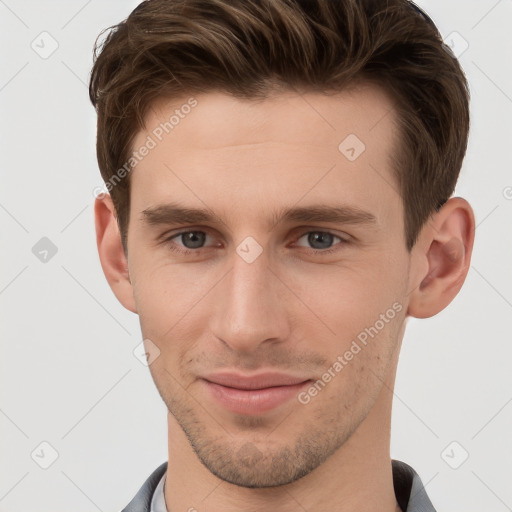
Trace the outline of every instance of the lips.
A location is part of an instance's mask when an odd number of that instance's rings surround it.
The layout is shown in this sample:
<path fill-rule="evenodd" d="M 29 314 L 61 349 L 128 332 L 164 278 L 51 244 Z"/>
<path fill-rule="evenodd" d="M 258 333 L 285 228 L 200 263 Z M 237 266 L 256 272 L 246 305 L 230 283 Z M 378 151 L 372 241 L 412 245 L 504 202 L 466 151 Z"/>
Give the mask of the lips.
<path fill-rule="evenodd" d="M 299 384 L 309 380 L 307 377 L 297 377 L 290 375 L 272 372 L 268 372 L 252 376 L 245 376 L 241 374 L 229 373 L 221 373 L 208 375 L 202 378 L 213 383 L 228 387 L 244 390 L 254 390 L 280 386 L 287 386 Z"/>
<path fill-rule="evenodd" d="M 231 412 L 252 416 L 261 415 L 272 410 L 296 397 L 301 390 L 310 383 L 310 379 L 277 373 L 264 373 L 257 375 L 249 376 L 231 373 L 211 374 L 200 379 L 205 387 L 209 397 L 213 399 L 216 403 Z"/>

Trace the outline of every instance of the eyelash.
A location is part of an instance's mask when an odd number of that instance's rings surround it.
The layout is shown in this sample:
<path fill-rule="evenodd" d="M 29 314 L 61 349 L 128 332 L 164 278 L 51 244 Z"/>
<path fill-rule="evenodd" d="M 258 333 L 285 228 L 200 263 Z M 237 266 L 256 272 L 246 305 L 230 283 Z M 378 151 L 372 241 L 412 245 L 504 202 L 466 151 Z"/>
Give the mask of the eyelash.
<path fill-rule="evenodd" d="M 172 241 L 179 236 L 187 233 L 196 232 L 204 233 L 208 235 L 208 232 L 203 230 L 190 229 L 184 230 L 165 238 L 162 243 L 168 246 L 171 251 L 186 255 L 197 253 L 206 248 L 202 247 L 197 249 L 178 249 Z M 306 235 L 312 233 L 330 234 L 341 241 L 335 245 L 346 245 L 350 243 L 348 240 L 328 230 L 311 230 L 305 231 L 295 240 L 296 242 Z M 341 248 L 337 247 L 326 249 L 316 249 L 303 247 L 308 255 L 318 255 L 331 254 L 340 250 Z"/>

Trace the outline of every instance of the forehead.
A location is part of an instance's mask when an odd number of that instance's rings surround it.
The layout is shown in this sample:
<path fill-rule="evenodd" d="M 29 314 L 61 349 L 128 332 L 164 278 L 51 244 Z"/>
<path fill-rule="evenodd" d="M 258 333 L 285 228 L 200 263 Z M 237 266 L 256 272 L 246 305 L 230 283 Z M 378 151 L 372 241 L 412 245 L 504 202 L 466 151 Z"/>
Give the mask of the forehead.
<path fill-rule="evenodd" d="M 184 196 L 189 203 L 200 206 L 201 198 L 207 198 L 212 208 L 229 197 L 233 204 L 250 214 L 254 199 L 260 205 L 275 202 L 279 207 L 284 202 L 296 202 L 307 194 L 309 201 L 318 203 L 330 198 L 372 204 L 377 217 L 385 200 L 399 202 L 399 196 L 394 180 L 391 158 L 398 138 L 392 101 L 381 88 L 367 84 L 332 94 L 284 92 L 272 95 L 263 100 L 243 100 L 221 92 L 213 92 L 170 100 L 160 99 L 151 106 L 145 118 L 145 129 L 136 135 L 133 145 L 134 151 L 151 138 L 155 145 L 132 171 L 132 200 L 139 212 L 148 207 Z"/>
<path fill-rule="evenodd" d="M 362 83 L 335 93 L 326 94 L 315 92 L 299 93 L 291 91 L 270 94 L 268 98 L 255 100 L 240 99 L 226 93 L 216 91 L 198 95 L 183 96 L 174 100 L 158 99 L 149 108 L 145 119 L 147 128 L 140 136 L 169 121 L 172 117 L 172 130 L 166 134 L 175 141 L 175 150 L 186 150 L 190 148 L 207 149 L 245 144 L 253 144 L 271 141 L 284 144 L 301 142 L 310 145 L 322 146 L 326 149 L 337 148 L 337 143 L 343 134 L 355 134 L 368 145 L 377 147 L 375 143 L 388 141 L 389 129 L 394 117 L 392 101 L 382 88 L 368 83 Z M 188 107 L 192 99 L 197 103 L 194 107 Z M 381 130 L 375 130 L 381 124 Z"/>

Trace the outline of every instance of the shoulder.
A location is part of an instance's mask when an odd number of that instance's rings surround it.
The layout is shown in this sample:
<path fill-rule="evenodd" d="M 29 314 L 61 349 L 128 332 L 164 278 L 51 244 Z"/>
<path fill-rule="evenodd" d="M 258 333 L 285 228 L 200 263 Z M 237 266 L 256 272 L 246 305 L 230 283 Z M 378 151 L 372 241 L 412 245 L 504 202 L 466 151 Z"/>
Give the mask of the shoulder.
<path fill-rule="evenodd" d="M 427 494 L 421 479 L 416 471 L 409 465 L 404 462 L 396 460 L 392 460 L 393 483 L 395 492 L 396 499 L 402 511 L 407 512 L 436 512 L 436 511 Z"/>
<path fill-rule="evenodd" d="M 146 480 L 135 496 L 125 508 L 120 512 L 150 512 L 150 507 L 153 494 L 160 480 L 166 471 L 167 467 L 167 461 L 159 466 Z"/>

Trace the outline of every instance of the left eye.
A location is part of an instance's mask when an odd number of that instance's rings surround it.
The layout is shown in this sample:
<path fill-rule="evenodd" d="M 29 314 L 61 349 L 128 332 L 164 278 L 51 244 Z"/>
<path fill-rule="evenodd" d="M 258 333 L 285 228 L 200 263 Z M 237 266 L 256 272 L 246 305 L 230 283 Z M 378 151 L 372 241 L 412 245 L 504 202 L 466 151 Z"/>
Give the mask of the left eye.
<path fill-rule="evenodd" d="M 329 232 L 323 231 L 309 231 L 300 237 L 297 241 L 298 242 L 303 239 L 306 239 L 307 243 L 311 245 L 314 250 L 318 252 L 329 252 L 335 249 L 331 248 L 335 238 L 342 242 L 348 242 L 340 237 Z"/>

